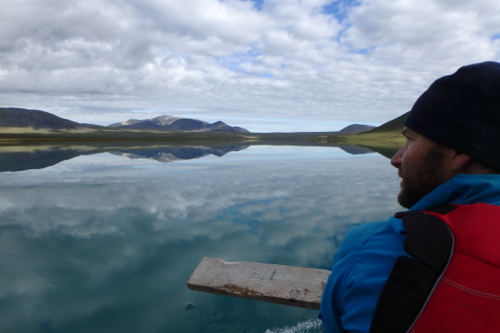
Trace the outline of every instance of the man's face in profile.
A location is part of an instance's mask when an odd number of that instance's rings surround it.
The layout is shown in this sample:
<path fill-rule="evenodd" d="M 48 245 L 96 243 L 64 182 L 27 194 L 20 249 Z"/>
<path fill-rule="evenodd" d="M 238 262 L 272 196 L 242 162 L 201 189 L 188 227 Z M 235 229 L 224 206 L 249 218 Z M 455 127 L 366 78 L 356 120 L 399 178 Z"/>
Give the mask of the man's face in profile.
<path fill-rule="evenodd" d="M 444 147 L 410 129 L 405 126 L 403 133 L 407 140 L 405 144 L 394 156 L 391 160 L 391 164 L 398 169 L 398 175 L 402 178 L 400 192 L 398 196 L 398 201 L 400 205 L 406 208 L 410 208 L 434 189 L 453 176 L 449 171 L 447 153 L 448 148 Z"/>

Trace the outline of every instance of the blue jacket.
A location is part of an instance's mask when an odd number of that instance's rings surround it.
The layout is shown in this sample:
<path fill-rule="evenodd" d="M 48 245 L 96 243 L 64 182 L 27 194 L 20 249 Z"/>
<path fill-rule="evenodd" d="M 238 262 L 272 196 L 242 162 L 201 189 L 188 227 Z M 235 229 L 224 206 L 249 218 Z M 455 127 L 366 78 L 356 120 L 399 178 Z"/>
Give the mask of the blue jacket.
<path fill-rule="evenodd" d="M 323 322 L 325 332 L 329 333 L 346 332 L 369 332 L 372 317 L 381 291 L 397 257 L 404 255 L 408 256 L 402 247 L 406 237 L 406 232 L 401 219 L 391 218 L 387 221 L 372 222 L 352 229 L 347 233 L 341 246 L 334 256 L 332 269 L 321 300 L 320 317 Z M 500 175 L 473 175 L 459 174 L 437 188 L 413 206 L 410 210 L 426 210 L 437 206 L 451 203 L 460 204 L 470 204 L 480 202 L 492 204 L 500 206 Z"/>

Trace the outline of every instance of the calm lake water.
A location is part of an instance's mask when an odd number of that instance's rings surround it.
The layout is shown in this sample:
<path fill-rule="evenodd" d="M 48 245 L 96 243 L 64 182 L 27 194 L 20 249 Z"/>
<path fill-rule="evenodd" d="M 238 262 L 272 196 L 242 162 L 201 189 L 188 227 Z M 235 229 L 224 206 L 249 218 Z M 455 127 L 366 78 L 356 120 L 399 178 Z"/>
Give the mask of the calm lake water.
<path fill-rule="evenodd" d="M 316 311 L 191 291 L 186 286 L 187 280 L 202 258 L 206 256 L 232 261 L 248 261 L 330 269 L 332 257 L 347 231 L 354 226 L 373 220 L 386 219 L 401 208 L 395 201 L 400 179 L 388 159 L 378 154 L 350 154 L 337 147 L 249 146 L 218 150 L 211 149 L 127 151 L 82 155 L 59 151 L 49 154 L 13 159 L 12 154 L 0 159 L 0 213 L 0 332 L 268 332 L 323 332 Z M 23 163 L 36 169 L 12 172 L 7 170 L 23 170 Z"/>

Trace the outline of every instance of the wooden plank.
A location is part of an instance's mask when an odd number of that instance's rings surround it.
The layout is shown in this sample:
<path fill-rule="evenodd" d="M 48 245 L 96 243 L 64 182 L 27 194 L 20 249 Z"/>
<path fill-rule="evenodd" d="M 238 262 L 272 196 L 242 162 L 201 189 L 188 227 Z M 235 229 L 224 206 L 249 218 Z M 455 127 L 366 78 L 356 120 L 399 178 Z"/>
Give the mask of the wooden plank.
<path fill-rule="evenodd" d="M 330 271 L 326 270 L 291 266 L 246 262 L 226 262 L 220 259 L 204 257 L 187 282 L 189 289 L 217 294 L 233 296 L 256 300 L 312 309 L 319 309 L 321 297 Z"/>

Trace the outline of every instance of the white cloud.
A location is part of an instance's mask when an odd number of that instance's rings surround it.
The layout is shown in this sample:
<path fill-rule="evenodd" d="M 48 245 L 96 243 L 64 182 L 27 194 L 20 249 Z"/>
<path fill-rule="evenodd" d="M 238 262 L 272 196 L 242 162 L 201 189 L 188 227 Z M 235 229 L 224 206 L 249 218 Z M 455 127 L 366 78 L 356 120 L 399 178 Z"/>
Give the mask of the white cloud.
<path fill-rule="evenodd" d="M 74 120 L 104 124 L 124 120 L 134 113 L 136 118 L 155 116 L 162 113 L 184 116 L 193 114 L 235 119 L 234 125 L 246 126 L 245 119 L 252 118 L 265 121 L 267 117 L 300 118 L 305 120 L 369 122 L 383 122 L 406 112 L 421 92 L 437 77 L 448 74 L 465 64 L 488 60 L 500 61 L 499 38 L 500 2 L 489 0 L 459 3 L 442 0 L 401 0 L 389 2 L 380 0 L 345 1 L 313 0 L 266 0 L 260 9 L 251 1 L 188 0 L 184 1 L 93 0 L 87 1 L 15 0 L 0 4 L 0 93 L 4 105 L 43 109 Z"/>

